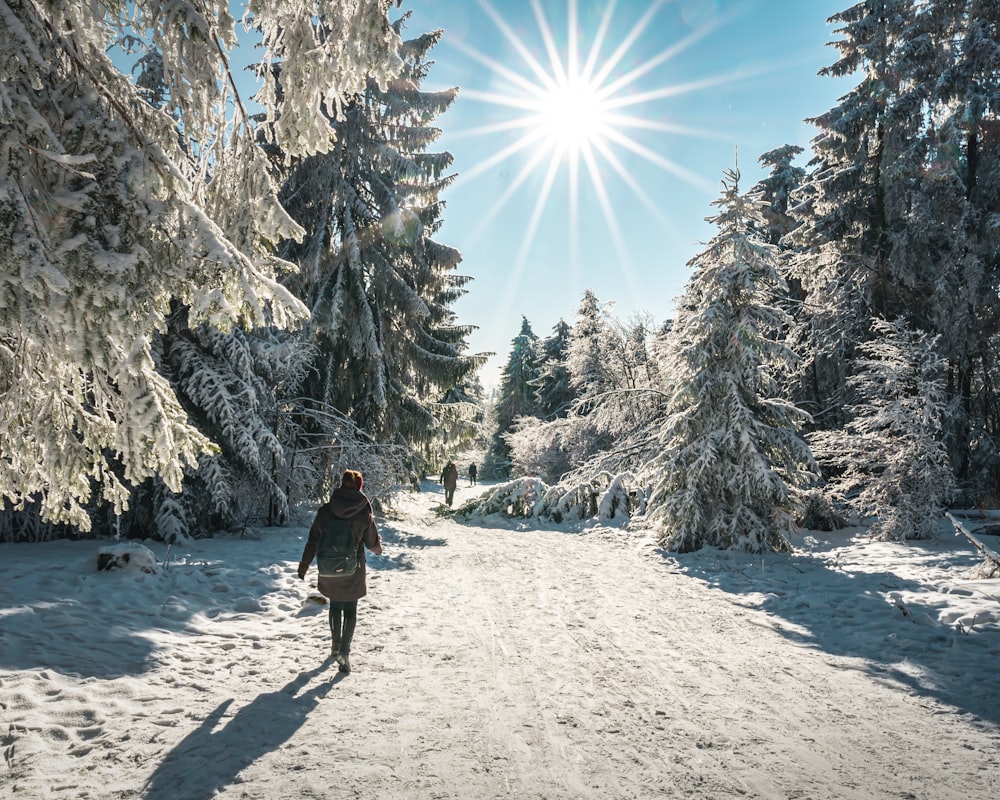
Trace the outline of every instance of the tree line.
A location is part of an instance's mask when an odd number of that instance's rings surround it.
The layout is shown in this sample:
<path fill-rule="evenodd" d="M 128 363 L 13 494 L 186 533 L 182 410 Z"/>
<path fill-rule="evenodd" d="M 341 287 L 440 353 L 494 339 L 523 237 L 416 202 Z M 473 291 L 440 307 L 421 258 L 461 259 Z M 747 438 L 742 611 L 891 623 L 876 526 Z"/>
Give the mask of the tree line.
<path fill-rule="evenodd" d="M 0 0 L 5 36 L 0 39 L 0 540 L 31 540 L 98 529 L 171 538 L 257 522 L 280 523 L 299 500 L 321 496 L 334 466 L 348 462 L 369 474 L 374 495 L 420 471 L 446 438 L 451 447 L 475 433 L 480 356 L 467 352 L 467 334 L 451 310 L 470 280 L 457 272 L 462 254 L 438 241 L 452 156 L 433 150 L 437 120 L 456 94 L 421 90 L 440 31 L 404 39 L 406 15 L 391 0 L 249 1 L 242 21 L 260 43 L 253 114 L 228 62 L 240 36 L 228 2 L 99 4 Z M 817 117 L 810 154 L 787 144 L 759 157 L 768 177 L 746 189 L 736 168 L 726 172 L 711 219 L 718 233 L 689 264 L 692 274 L 669 324 L 617 319 L 588 292 L 573 322 L 538 340 L 525 319 L 506 366 L 488 450 L 491 466 L 546 485 L 518 496 L 531 513 L 643 515 L 676 550 L 711 545 L 782 550 L 794 522 L 833 524 L 844 514 L 875 514 L 883 536 L 922 536 L 940 505 L 986 503 L 997 493 L 1000 410 L 997 381 L 1000 154 L 1000 6 L 992 0 L 864 0 L 835 15 L 837 59 L 824 73 L 858 79 L 833 109 Z"/>

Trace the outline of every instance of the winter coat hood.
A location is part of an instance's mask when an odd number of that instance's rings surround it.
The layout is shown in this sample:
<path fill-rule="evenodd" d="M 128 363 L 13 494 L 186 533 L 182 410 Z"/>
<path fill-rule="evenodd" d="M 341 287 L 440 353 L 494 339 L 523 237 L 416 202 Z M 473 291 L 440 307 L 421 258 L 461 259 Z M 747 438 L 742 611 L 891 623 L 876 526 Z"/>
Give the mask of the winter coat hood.
<path fill-rule="evenodd" d="M 372 512 L 370 501 L 361 491 L 353 488 L 340 487 L 333 492 L 328 504 L 333 516 L 343 519 L 352 519 L 364 513 L 371 514 Z"/>

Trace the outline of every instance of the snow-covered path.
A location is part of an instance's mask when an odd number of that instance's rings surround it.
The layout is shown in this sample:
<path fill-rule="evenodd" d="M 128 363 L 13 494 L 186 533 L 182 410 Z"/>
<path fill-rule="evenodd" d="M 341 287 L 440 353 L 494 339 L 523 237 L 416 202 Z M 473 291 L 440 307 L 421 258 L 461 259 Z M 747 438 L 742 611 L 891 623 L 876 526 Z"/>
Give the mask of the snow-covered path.
<path fill-rule="evenodd" d="M 369 596 L 361 604 L 352 675 L 340 676 L 329 659 L 324 606 L 309 602 L 294 572 L 304 532 L 254 542 L 210 540 L 192 545 L 215 553 L 134 582 L 138 588 L 117 593 L 118 614 L 108 619 L 107 581 L 124 575 L 42 576 L 53 600 L 25 611 L 0 594 L 10 633 L 0 638 L 0 712 L 3 716 L 0 797 L 20 800 L 98 798 L 296 800 L 300 798 L 573 798 L 899 798 L 987 800 L 1000 796 L 1000 687 L 996 631 L 949 639 L 902 619 L 874 625 L 871 615 L 845 611 L 828 585 L 789 587 L 787 573 L 754 577 L 747 588 L 714 586 L 608 531 L 583 534 L 469 526 L 433 514 L 439 493 L 415 495 L 404 518 L 381 523 L 387 554 L 371 561 Z M 25 578 L 16 566 L 42 562 L 39 547 L 14 546 L 12 598 Z M 879 640 L 903 659 L 865 657 Z M 870 613 L 899 613 L 880 599 Z M 785 602 L 790 613 L 775 614 L 771 601 Z M 800 624 L 827 616 L 830 627 Z M 808 581 L 809 575 L 798 567 L 785 571 Z M 87 619 L 96 604 L 104 621 Z"/>

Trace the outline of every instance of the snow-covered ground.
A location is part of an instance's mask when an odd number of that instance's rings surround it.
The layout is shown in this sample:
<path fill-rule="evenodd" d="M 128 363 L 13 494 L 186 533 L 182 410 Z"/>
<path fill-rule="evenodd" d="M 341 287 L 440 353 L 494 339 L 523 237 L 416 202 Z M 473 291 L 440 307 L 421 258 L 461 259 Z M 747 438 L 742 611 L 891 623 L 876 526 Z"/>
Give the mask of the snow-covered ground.
<path fill-rule="evenodd" d="M 427 484 L 425 492 L 401 497 L 393 519 L 380 520 L 386 553 L 370 558 L 369 597 L 362 601 L 351 675 L 341 676 L 329 658 L 325 608 L 294 572 L 306 530 L 260 530 L 248 538 L 221 536 L 170 549 L 153 544 L 159 571 L 95 572 L 99 541 L 0 546 L 0 796 L 5 800 L 258 798 L 264 800 L 363 798 L 749 798 L 992 800 L 1000 796 L 1000 582 L 969 579 L 979 554 L 945 528 L 935 543 L 875 544 L 845 532 L 803 536 L 796 557 L 756 557 L 709 550 L 683 557 L 660 553 L 640 536 L 606 528 L 538 530 L 531 524 L 455 521 L 433 513 L 442 498 L 439 485 Z M 456 503 L 473 495 L 463 478 Z"/>

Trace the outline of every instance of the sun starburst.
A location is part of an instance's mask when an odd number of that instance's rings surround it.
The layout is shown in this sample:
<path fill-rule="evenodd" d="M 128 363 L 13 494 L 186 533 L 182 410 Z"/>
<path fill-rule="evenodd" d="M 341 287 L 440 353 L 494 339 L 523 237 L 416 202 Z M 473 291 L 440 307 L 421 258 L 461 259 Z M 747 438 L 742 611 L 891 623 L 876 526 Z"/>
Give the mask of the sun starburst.
<path fill-rule="evenodd" d="M 625 279 L 635 287 L 634 275 L 618 216 L 621 209 L 612 202 L 609 181 L 620 181 L 657 221 L 672 229 L 655 200 L 643 188 L 643 176 L 633 174 L 635 162 L 666 172 L 710 198 L 716 185 L 670 157 L 666 139 L 671 136 L 691 136 L 735 141 L 734 135 L 680 124 L 669 119 L 669 111 L 653 106 L 683 95 L 729 84 L 754 74 L 749 70 L 656 86 L 650 77 L 675 57 L 690 48 L 728 21 L 722 14 L 713 14 L 704 25 L 674 38 L 657 17 L 669 0 L 654 0 L 616 43 L 611 43 L 616 1 L 607 2 L 586 48 L 581 47 L 577 0 L 566 0 L 565 38 L 558 40 L 539 0 L 530 3 L 544 52 L 537 56 L 489 0 L 479 0 L 479 4 L 517 57 L 501 63 L 459 41 L 451 44 L 489 70 L 500 89 L 488 91 L 463 88 L 462 97 L 511 110 L 507 119 L 452 134 L 456 136 L 505 135 L 509 140 L 491 155 L 461 172 L 459 180 L 466 183 L 506 162 L 520 166 L 480 220 L 473 238 L 481 234 L 533 175 L 542 179 L 513 265 L 509 291 L 516 292 L 542 218 L 561 173 L 566 175 L 568 192 L 570 267 L 576 270 L 580 198 L 583 191 L 598 203 Z M 669 45 L 629 68 L 652 26 L 656 36 L 670 39 Z"/>

